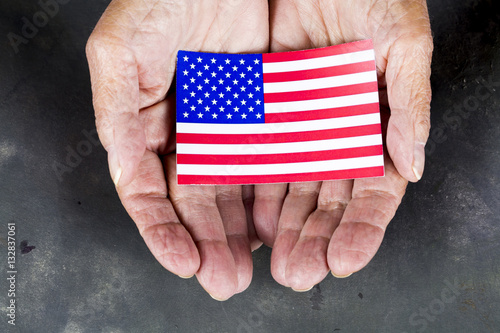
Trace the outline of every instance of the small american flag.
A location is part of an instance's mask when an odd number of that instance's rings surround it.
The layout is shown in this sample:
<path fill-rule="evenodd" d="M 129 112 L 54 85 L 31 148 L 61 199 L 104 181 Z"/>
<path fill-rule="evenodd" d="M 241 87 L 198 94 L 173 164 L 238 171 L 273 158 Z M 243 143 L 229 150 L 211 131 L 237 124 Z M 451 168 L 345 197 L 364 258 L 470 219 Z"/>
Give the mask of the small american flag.
<path fill-rule="evenodd" d="M 384 176 L 382 143 L 375 58 L 371 39 L 358 42 L 311 50 L 268 54 L 219 54 L 179 51 L 177 62 L 177 172 L 179 184 L 245 184 L 316 181 Z"/>

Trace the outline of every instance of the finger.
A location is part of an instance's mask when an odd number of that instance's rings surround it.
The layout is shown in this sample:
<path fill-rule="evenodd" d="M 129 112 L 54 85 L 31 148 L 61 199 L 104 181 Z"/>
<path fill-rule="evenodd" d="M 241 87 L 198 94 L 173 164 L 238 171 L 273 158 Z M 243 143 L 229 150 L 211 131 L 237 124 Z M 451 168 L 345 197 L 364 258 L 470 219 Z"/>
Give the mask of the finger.
<path fill-rule="evenodd" d="M 108 152 L 108 160 L 111 176 L 116 185 L 125 185 L 131 182 L 136 172 L 145 150 L 145 136 L 138 117 L 139 107 L 139 90 L 137 66 L 132 52 L 126 47 L 117 38 L 102 34 L 97 30 L 88 41 L 87 48 L 87 56 L 90 70 L 97 129 L 103 146 Z"/>
<path fill-rule="evenodd" d="M 338 277 L 347 276 L 365 267 L 377 251 L 382 241 L 387 226 L 393 217 L 400 203 L 406 188 L 407 182 L 397 171 L 389 158 L 385 160 L 385 177 L 355 180 L 352 193 L 352 197 L 342 217 L 340 224 L 333 234 L 328 249 L 328 265 L 334 275 Z"/>
<path fill-rule="evenodd" d="M 200 260 L 198 251 L 192 238 L 180 222 L 170 202 L 167 198 L 167 190 L 161 161 L 156 154 L 146 151 L 139 166 L 136 178 L 129 185 L 117 187 L 118 193 L 125 208 L 136 224 L 146 244 L 156 259 L 169 271 L 182 277 L 188 277 L 193 275 L 199 270 Z"/>
<path fill-rule="evenodd" d="M 242 186 L 216 186 L 216 202 L 223 223 L 228 245 L 232 254 L 236 268 L 238 282 L 236 292 L 237 293 L 244 291 L 249 285 L 251 281 L 253 268 L 250 244 L 248 237 L 248 231 L 245 208 L 243 203 L 242 194 Z"/>
<path fill-rule="evenodd" d="M 279 220 L 277 235 L 274 244 L 271 257 L 271 272 L 275 280 L 279 283 L 285 286 L 289 286 L 286 279 L 286 268 L 289 257 L 298 239 L 305 222 L 309 216 L 316 207 L 318 195 L 321 186 L 321 182 L 310 182 L 306 183 L 290 183 L 288 193 L 285 198 L 281 214 Z"/>
<path fill-rule="evenodd" d="M 351 197 L 353 180 L 340 180 L 338 181 L 326 181 L 322 183 L 318 198 L 318 207 L 308 218 L 300 234 L 300 236 L 288 259 L 286 270 L 286 281 L 291 288 L 297 291 L 305 291 L 310 289 L 325 278 L 330 270 L 327 261 L 327 251 L 331 236 L 339 224 L 345 208 Z"/>
<path fill-rule="evenodd" d="M 251 250 L 252 252 L 258 249 L 262 245 L 262 241 L 259 238 L 255 229 L 253 217 L 254 201 L 255 197 L 254 196 L 254 185 L 244 185 L 242 188 L 243 204 L 244 202 L 248 231 L 248 236 L 250 243 Z"/>
<path fill-rule="evenodd" d="M 288 185 L 286 184 L 266 184 L 264 185 L 255 185 L 254 190 L 255 200 L 254 198 L 253 216 L 255 229 L 260 240 L 269 247 L 273 247 L 278 227 L 278 223 L 286 193 Z"/>
<path fill-rule="evenodd" d="M 154 8 L 155 4 L 113 1 L 107 8 L 90 37 L 86 48 L 91 78 L 97 129 L 102 143 L 107 152 L 111 176 L 117 186 L 124 186 L 132 181 L 146 148 L 145 134 L 139 118 L 139 110 L 150 106 L 163 99 L 172 81 L 175 64 L 175 54 L 179 41 L 175 33 L 171 34 L 167 42 L 163 35 L 141 30 L 140 25 Z M 145 40 L 158 47 L 151 49 L 143 44 Z M 178 16 L 165 14 L 170 24 L 173 18 Z M 161 30 L 164 27 L 155 27 Z"/>
<path fill-rule="evenodd" d="M 201 263 L 196 275 L 199 282 L 202 286 L 215 300 L 226 300 L 237 292 L 238 280 L 236 265 L 227 241 L 222 219 L 216 201 L 216 191 L 214 186 L 181 186 L 177 184 L 175 168 L 175 154 L 170 154 L 165 159 L 167 169 L 169 192 L 169 196 L 176 211 L 182 223 L 190 233 L 199 251 Z"/>
<path fill-rule="evenodd" d="M 423 173 L 425 161 L 425 145 L 428 138 L 430 126 L 430 110 L 431 90 L 430 79 L 433 44 L 427 10 L 425 1 L 421 1 L 421 5 L 413 2 L 411 8 L 407 9 L 409 14 L 403 22 L 404 28 L 402 35 L 397 38 L 389 50 L 386 73 L 387 88 L 391 115 L 388 126 L 387 139 L 387 145 L 388 151 L 399 173 L 408 180 L 414 182 L 419 180 Z"/>
<path fill-rule="evenodd" d="M 144 130 L 146 142 L 146 149 L 155 153 L 158 155 L 167 155 L 175 150 L 175 95 L 170 95 L 163 101 L 140 111 L 139 114 L 139 119 Z"/>

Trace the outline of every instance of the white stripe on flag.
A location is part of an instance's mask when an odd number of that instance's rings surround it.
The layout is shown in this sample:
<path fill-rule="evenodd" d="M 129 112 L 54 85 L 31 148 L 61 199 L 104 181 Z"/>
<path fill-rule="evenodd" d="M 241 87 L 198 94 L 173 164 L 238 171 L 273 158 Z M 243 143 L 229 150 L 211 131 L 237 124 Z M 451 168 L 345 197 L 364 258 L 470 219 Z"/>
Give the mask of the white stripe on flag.
<path fill-rule="evenodd" d="M 210 165 L 180 164 L 177 167 L 178 174 L 189 175 L 198 175 L 202 170 L 204 175 L 270 175 L 294 173 L 306 173 L 341 170 L 346 169 L 373 167 L 383 165 L 383 155 L 334 160 L 292 163 L 253 165 Z"/>
<path fill-rule="evenodd" d="M 308 111 L 351 106 L 375 103 L 378 103 L 378 92 L 372 92 L 368 93 L 358 94 L 337 97 L 289 102 L 265 103 L 265 113 L 271 113 L 291 112 L 300 111 Z"/>
<path fill-rule="evenodd" d="M 377 81 L 376 73 L 372 70 L 370 71 L 344 75 L 327 77 L 323 78 L 280 82 L 264 83 L 264 93 L 277 93 L 282 92 L 303 91 L 317 89 L 330 88 L 365 83 Z"/>
<path fill-rule="evenodd" d="M 308 59 L 278 62 L 271 62 L 269 63 L 263 62 L 263 72 L 268 73 L 287 72 L 313 69 L 343 65 L 367 61 L 371 61 L 375 60 L 374 50 L 367 50 L 365 51 L 361 51 L 336 55 Z"/>
<path fill-rule="evenodd" d="M 382 141 L 380 133 L 374 135 L 370 135 L 336 139 L 320 140 L 312 142 L 302 142 L 272 143 L 254 144 L 204 144 L 200 143 L 192 144 L 187 144 L 177 143 L 177 153 L 181 154 L 197 154 L 220 155 L 243 155 L 266 154 L 272 154 L 321 151 L 341 149 L 362 147 L 366 146 L 381 145 Z"/>
<path fill-rule="evenodd" d="M 335 118 L 313 120 L 284 123 L 277 123 L 239 124 L 214 124 L 192 123 L 177 123 L 177 132 L 180 133 L 219 134 L 251 134 L 251 135 L 299 132 L 341 128 L 358 126 L 376 124 L 380 124 L 380 115 L 377 113 L 359 115 Z"/>

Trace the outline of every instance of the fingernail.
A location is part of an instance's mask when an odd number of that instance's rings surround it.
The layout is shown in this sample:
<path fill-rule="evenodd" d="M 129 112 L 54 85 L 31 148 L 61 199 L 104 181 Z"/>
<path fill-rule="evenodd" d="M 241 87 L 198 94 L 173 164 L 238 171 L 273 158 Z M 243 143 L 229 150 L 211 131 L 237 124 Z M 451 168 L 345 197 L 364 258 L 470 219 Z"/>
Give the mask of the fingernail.
<path fill-rule="evenodd" d="M 119 162 L 118 156 L 114 147 L 115 146 L 111 146 L 107 148 L 108 152 L 108 161 L 110 172 L 110 174 L 115 185 L 116 186 L 118 186 L 119 181 L 122 175 L 123 170 L 122 169 Z"/>
<path fill-rule="evenodd" d="M 314 286 L 311 286 L 311 287 L 307 289 L 303 289 L 301 290 L 292 288 L 293 291 L 298 292 L 306 292 L 312 289 Z"/>
<path fill-rule="evenodd" d="M 343 275 L 337 275 L 333 273 L 333 270 L 331 273 L 334 277 L 339 278 L 346 278 L 352 275 L 352 273 L 345 275 L 341 276 Z"/>
<path fill-rule="evenodd" d="M 113 178 L 113 183 L 114 181 L 115 186 L 118 186 L 118 184 L 122 175 L 123 170 L 122 169 L 120 165 L 117 170 Z"/>
<path fill-rule="evenodd" d="M 185 276 L 177 275 L 181 278 L 186 279 L 192 278 L 194 275 L 194 274 L 190 276 Z"/>
<path fill-rule="evenodd" d="M 221 302 L 227 300 L 225 299 L 220 299 L 215 297 L 209 293 L 209 294 L 214 300 L 221 301 Z"/>
<path fill-rule="evenodd" d="M 424 144 L 417 142 L 415 145 L 414 149 L 413 162 L 412 169 L 417 180 L 421 180 L 423 172 L 425 164 L 425 144 Z"/>

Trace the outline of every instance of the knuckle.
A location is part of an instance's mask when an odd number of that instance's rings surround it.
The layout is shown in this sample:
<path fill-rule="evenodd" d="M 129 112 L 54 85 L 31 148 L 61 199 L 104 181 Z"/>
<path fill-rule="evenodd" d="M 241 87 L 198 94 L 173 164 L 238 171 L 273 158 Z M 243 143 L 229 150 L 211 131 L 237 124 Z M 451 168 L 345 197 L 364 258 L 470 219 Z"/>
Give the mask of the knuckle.
<path fill-rule="evenodd" d="M 87 41 L 85 49 L 87 57 L 92 63 L 111 64 L 121 66 L 129 66 L 135 64 L 135 56 L 133 51 L 128 45 L 127 41 L 122 38 L 111 31 L 103 32 L 96 28 Z"/>
<path fill-rule="evenodd" d="M 371 208 L 378 211 L 381 215 L 386 216 L 390 219 L 397 209 L 399 205 L 404 194 L 404 189 L 394 189 L 390 190 L 384 189 L 366 189 L 356 195 L 356 199 L 367 198 L 378 201 L 381 204 L 376 207 Z"/>
<path fill-rule="evenodd" d="M 416 123 L 416 127 L 418 132 L 417 134 L 424 137 L 424 141 L 428 141 L 427 140 L 431 126 L 430 118 L 428 114 L 423 114 L 425 115 L 421 115 L 419 119 Z"/>
<path fill-rule="evenodd" d="M 417 33 L 417 36 L 415 36 L 415 42 L 416 46 L 420 49 L 422 53 L 429 55 L 432 54 L 433 48 L 434 48 L 433 43 L 433 38 L 430 29 L 430 27 L 426 26 L 422 29 L 422 30 Z"/>
<path fill-rule="evenodd" d="M 344 200 L 337 198 L 320 198 L 322 199 L 318 199 L 318 208 L 322 210 L 329 211 L 345 211 L 346 208 L 349 202 L 348 200 Z"/>
<path fill-rule="evenodd" d="M 113 128 L 112 124 L 109 118 L 98 114 L 96 114 L 96 128 L 100 137 L 105 133 L 109 133 Z"/>
<path fill-rule="evenodd" d="M 99 54 L 103 54 L 102 53 L 106 47 L 106 43 L 103 42 L 104 38 L 104 36 L 98 31 L 100 30 L 94 30 L 87 41 L 85 49 L 87 57 L 87 58 L 91 59 L 96 58 Z"/>
<path fill-rule="evenodd" d="M 289 193 L 293 195 L 300 196 L 318 196 L 319 194 L 320 187 L 320 183 L 313 182 L 311 183 L 296 183 L 290 184 L 289 189 Z"/>
<path fill-rule="evenodd" d="M 95 32 L 93 32 L 87 41 L 85 49 L 87 57 L 88 57 L 92 56 L 95 51 L 96 43 L 96 38 Z"/>

